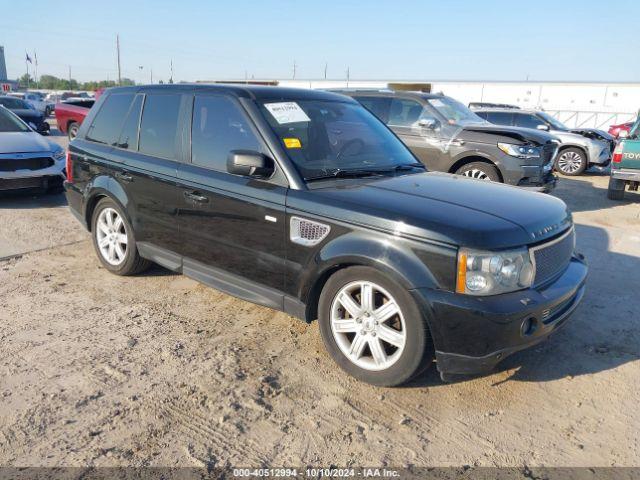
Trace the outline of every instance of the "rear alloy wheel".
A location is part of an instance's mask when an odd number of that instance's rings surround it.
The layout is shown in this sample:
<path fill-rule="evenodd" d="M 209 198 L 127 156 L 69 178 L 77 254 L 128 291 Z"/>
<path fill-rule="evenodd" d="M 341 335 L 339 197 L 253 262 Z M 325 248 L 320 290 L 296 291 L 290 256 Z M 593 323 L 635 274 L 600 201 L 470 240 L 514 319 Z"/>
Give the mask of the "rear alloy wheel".
<path fill-rule="evenodd" d="M 585 171 L 587 164 L 586 155 L 581 150 L 574 148 L 568 148 L 562 151 L 561 151 L 556 160 L 556 170 L 557 170 L 564 175 L 571 176 L 576 176 L 581 174 Z"/>
<path fill-rule="evenodd" d="M 69 124 L 68 129 L 68 137 L 70 141 L 74 139 L 77 136 L 79 128 L 79 124 L 77 122 L 73 122 Z"/>
<path fill-rule="evenodd" d="M 140 257 L 137 250 L 131 226 L 117 204 L 109 198 L 103 198 L 98 203 L 93 213 L 92 224 L 92 232 L 93 242 L 100 261 L 111 272 L 120 275 L 131 275 L 145 270 L 150 265 L 149 261 Z"/>
<path fill-rule="evenodd" d="M 482 162 L 473 162 L 463 166 L 456 171 L 456 174 L 479 180 L 500 182 L 500 178 L 497 169 L 492 165 Z"/>
<path fill-rule="evenodd" d="M 326 348 L 338 365 L 357 379 L 379 386 L 396 386 L 407 381 L 432 361 L 432 352 L 429 335 L 424 318 L 408 291 L 372 268 L 359 266 L 342 269 L 330 277 L 320 296 L 319 309 L 320 329 Z"/>

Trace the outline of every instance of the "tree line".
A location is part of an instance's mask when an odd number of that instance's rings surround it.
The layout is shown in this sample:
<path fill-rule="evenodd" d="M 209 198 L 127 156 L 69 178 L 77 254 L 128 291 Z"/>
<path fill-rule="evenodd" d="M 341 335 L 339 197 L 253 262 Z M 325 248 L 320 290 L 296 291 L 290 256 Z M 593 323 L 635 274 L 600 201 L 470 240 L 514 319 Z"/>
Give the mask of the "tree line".
<path fill-rule="evenodd" d="M 111 80 L 80 82 L 74 79 L 65 79 L 56 77 L 52 75 L 41 75 L 36 82 L 30 75 L 24 74 L 17 80 L 20 87 L 35 89 L 58 90 L 80 90 L 93 91 L 102 88 L 116 87 L 118 82 Z M 121 85 L 126 86 L 135 85 L 135 81 L 128 78 L 122 78 Z"/>

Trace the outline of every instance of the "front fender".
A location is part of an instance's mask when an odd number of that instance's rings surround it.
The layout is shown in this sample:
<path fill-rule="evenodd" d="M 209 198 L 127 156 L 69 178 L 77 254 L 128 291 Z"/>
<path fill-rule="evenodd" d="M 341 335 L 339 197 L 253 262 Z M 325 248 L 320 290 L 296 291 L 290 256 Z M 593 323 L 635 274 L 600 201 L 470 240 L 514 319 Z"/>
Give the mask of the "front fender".
<path fill-rule="evenodd" d="M 326 278 L 327 274 L 339 268 L 356 265 L 369 266 L 385 274 L 391 279 L 398 282 L 406 289 L 422 288 L 449 289 L 454 283 L 456 250 L 452 248 L 425 243 L 377 232 L 351 231 L 332 239 L 323 245 L 303 269 L 303 273 L 300 283 L 299 297 L 306 303 L 318 280 Z"/>

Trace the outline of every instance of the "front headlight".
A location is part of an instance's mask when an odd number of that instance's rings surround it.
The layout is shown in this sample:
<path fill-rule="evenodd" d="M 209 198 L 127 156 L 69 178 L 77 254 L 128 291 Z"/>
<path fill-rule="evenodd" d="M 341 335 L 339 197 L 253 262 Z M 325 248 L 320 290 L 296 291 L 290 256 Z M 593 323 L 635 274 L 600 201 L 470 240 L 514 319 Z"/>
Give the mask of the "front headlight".
<path fill-rule="evenodd" d="M 60 149 L 53 152 L 52 156 L 54 160 L 59 161 L 65 159 L 65 151 L 64 149 Z"/>
<path fill-rule="evenodd" d="M 540 158 L 541 156 L 541 149 L 542 148 L 528 145 L 520 145 L 505 143 L 498 143 L 497 145 L 499 149 L 508 155 L 523 159 Z"/>
<path fill-rule="evenodd" d="M 461 248 L 458 253 L 458 263 L 456 289 L 458 293 L 481 296 L 492 295 L 520 290 L 531 286 L 535 275 L 534 268 L 527 248 L 497 252 L 483 251 Z"/>

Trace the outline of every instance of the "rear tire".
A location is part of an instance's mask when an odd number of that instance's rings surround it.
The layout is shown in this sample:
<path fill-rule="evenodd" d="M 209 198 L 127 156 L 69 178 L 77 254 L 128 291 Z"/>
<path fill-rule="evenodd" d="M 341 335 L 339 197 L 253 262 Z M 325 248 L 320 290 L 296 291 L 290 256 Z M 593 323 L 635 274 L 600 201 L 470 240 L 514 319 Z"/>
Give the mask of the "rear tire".
<path fill-rule="evenodd" d="M 319 327 L 325 347 L 335 362 L 345 371 L 357 379 L 374 385 L 390 387 L 405 383 L 421 371 L 433 361 L 433 348 L 426 322 L 414 299 L 408 291 L 378 271 L 369 267 L 355 266 L 340 270 L 330 277 L 323 289 L 319 301 Z"/>
<path fill-rule="evenodd" d="M 79 124 L 76 122 L 71 122 L 68 126 L 68 137 L 70 141 L 74 139 L 77 136 L 79 128 Z"/>
<path fill-rule="evenodd" d="M 498 170 L 491 164 L 483 162 L 473 162 L 468 164 L 464 165 L 455 172 L 456 174 L 479 180 L 501 182 Z"/>
<path fill-rule="evenodd" d="M 115 274 L 124 276 L 137 274 L 149 268 L 151 262 L 141 257 L 138 252 L 133 232 L 133 228 L 119 206 L 109 198 L 103 198 L 97 203 L 92 216 L 92 239 L 98 258 L 106 269 Z"/>
<path fill-rule="evenodd" d="M 624 200 L 625 184 L 624 180 L 621 180 L 610 177 L 608 186 L 607 197 L 612 200 Z"/>
<path fill-rule="evenodd" d="M 582 174 L 586 169 L 588 164 L 586 154 L 581 150 L 577 148 L 566 148 L 559 153 L 556 159 L 555 166 L 556 170 L 567 176 L 577 176 Z"/>

